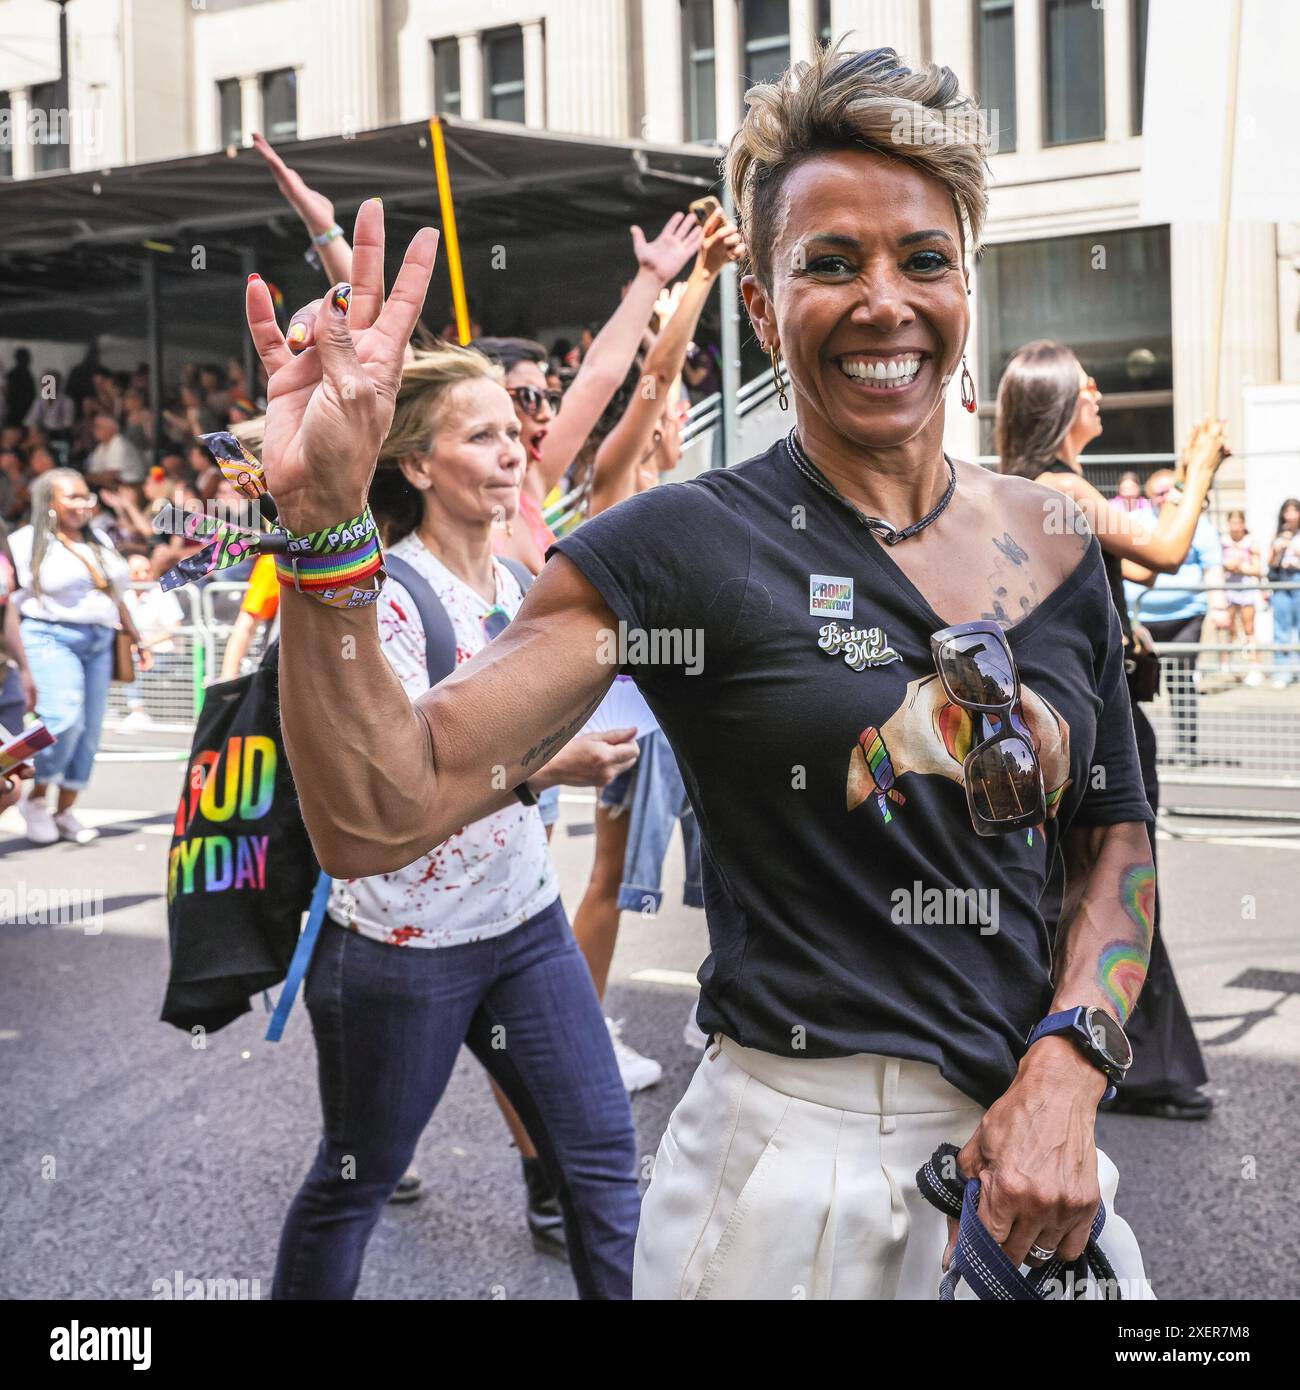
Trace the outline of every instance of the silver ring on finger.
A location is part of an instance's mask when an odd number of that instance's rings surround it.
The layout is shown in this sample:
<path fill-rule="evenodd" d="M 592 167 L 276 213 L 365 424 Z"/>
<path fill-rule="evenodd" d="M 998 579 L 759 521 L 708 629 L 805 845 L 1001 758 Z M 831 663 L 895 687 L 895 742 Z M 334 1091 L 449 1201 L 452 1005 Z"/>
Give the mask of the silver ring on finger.
<path fill-rule="evenodd" d="M 1030 1258 L 1046 1261 L 1050 1260 L 1056 1256 L 1056 1249 L 1046 1250 L 1036 1244 L 1030 1246 L 1028 1254 Z"/>

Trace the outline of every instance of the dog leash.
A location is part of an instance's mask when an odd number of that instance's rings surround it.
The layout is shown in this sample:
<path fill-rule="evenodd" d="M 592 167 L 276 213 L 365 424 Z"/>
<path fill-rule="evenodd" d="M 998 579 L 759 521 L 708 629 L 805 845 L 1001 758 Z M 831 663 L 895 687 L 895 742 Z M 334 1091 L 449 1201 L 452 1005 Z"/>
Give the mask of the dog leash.
<path fill-rule="evenodd" d="M 1100 1203 L 1084 1253 L 1071 1264 L 1057 1257 L 1024 1276 L 993 1238 L 978 1216 L 981 1187 L 978 1178 L 963 1180 L 955 1163 L 959 1152 L 955 1144 L 941 1144 L 915 1176 L 920 1195 L 947 1216 L 959 1219 L 957 1242 L 939 1293 L 940 1301 L 955 1301 L 956 1284 L 964 1278 L 981 1301 L 1047 1301 L 1053 1297 L 1046 1286 L 1073 1287 L 1079 1297 L 1091 1275 L 1105 1299 L 1123 1299 L 1114 1270 L 1097 1241 L 1106 1219 L 1105 1203 Z"/>

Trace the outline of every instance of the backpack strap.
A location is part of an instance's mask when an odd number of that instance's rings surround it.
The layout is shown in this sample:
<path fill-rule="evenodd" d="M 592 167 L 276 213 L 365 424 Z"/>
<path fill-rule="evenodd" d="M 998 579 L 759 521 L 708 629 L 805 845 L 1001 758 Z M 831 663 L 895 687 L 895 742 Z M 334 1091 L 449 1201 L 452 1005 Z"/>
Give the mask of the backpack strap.
<path fill-rule="evenodd" d="M 385 570 L 406 590 L 420 615 L 426 638 L 426 662 L 431 687 L 455 670 L 457 644 L 452 623 L 431 585 L 420 575 L 410 563 L 387 552 L 384 557 Z M 534 577 L 521 562 L 512 558 L 497 556 L 498 560 L 506 567 L 519 583 L 522 592 L 526 594 Z"/>
<path fill-rule="evenodd" d="M 495 558 L 506 567 L 515 578 L 519 584 L 523 593 L 527 593 L 535 577 L 522 562 L 512 557 L 496 556 Z"/>
<path fill-rule="evenodd" d="M 406 589 L 420 616 L 425 635 L 426 649 L 426 664 L 431 687 L 455 670 L 457 645 L 452 623 L 431 585 L 418 573 L 410 563 L 387 552 L 384 557 L 384 566 L 388 574 Z"/>

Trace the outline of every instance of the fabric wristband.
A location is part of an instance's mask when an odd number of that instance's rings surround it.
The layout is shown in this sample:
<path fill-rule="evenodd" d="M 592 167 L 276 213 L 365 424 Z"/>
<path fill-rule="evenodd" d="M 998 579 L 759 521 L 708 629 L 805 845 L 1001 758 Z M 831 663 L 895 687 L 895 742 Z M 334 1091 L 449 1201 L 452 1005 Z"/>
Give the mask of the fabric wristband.
<path fill-rule="evenodd" d="M 315 246 L 322 247 L 328 245 L 331 241 L 345 235 L 342 228 L 339 224 L 335 223 L 323 233 L 312 234 L 312 241 Z"/>
<path fill-rule="evenodd" d="M 346 521 L 303 536 L 291 536 L 284 552 L 275 556 L 277 576 L 281 584 L 308 594 L 332 606 L 355 607 L 375 602 L 382 584 L 382 555 L 378 529 L 368 504 L 361 514 Z M 358 587 L 375 576 L 380 576 L 373 589 L 362 589 Z"/>

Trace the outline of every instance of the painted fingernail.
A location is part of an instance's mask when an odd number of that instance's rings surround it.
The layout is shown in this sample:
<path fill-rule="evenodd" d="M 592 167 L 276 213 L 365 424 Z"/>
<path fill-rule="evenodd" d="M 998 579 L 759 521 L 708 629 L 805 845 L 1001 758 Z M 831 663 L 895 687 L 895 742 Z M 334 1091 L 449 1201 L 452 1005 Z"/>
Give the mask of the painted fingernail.
<path fill-rule="evenodd" d="M 382 197 L 378 195 L 374 195 L 372 199 L 374 202 L 382 206 Z"/>
<path fill-rule="evenodd" d="M 306 326 L 300 323 L 292 325 L 286 337 L 286 341 L 291 351 L 301 351 L 306 335 Z"/>
<path fill-rule="evenodd" d="M 257 272 L 253 272 L 248 275 L 247 282 L 250 283 L 261 278 Z"/>
<path fill-rule="evenodd" d="M 341 314 L 346 314 L 348 310 L 352 288 L 349 283 L 343 283 L 336 286 L 331 294 L 331 304 L 335 311 Z"/>

